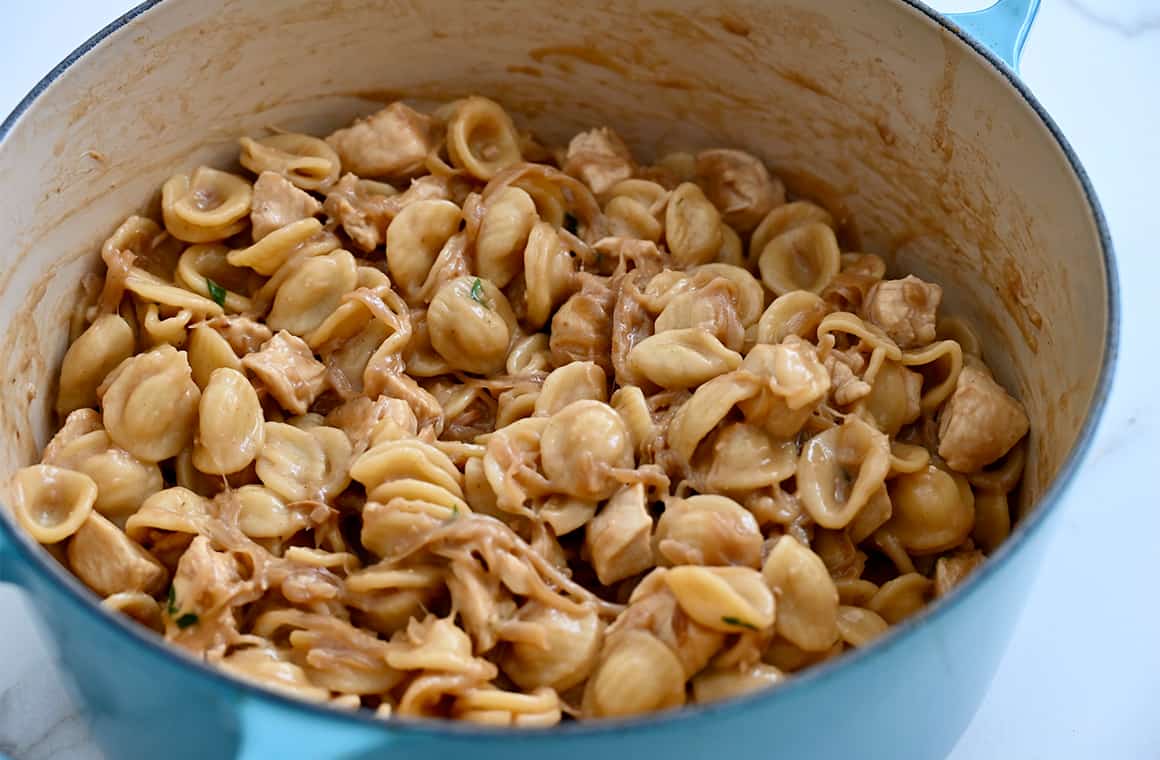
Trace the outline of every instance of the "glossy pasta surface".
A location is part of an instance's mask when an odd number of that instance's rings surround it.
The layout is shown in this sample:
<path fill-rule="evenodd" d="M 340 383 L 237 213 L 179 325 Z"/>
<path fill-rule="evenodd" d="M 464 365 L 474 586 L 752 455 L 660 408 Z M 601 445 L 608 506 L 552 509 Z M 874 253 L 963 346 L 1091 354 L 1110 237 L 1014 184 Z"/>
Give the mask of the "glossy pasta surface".
<path fill-rule="evenodd" d="M 37 465 L 20 470 L 13 483 L 15 518 L 114 610 L 238 677 L 311 701 L 400 715 L 533 727 L 664 710 L 775 686 L 801 669 L 865 644 L 957 584 L 1010 534 L 1008 498 L 1020 484 L 1028 421 L 1022 406 L 992 377 L 971 327 L 940 311 L 941 287 L 888 269 L 879 255 L 851 250 L 830 210 L 793 196 L 757 157 L 729 148 L 671 154 L 640 164 L 612 129 L 593 128 L 560 147 L 542 146 L 493 101 L 473 96 L 423 114 L 399 102 L 324 138 L 288 133 L 241 138 L 242 175 L 202 166 L 164 182 L 161 219 L 130 217 L 103 244 L 104 275 L 84 280 L 55 403 L 61 426 Z"/>

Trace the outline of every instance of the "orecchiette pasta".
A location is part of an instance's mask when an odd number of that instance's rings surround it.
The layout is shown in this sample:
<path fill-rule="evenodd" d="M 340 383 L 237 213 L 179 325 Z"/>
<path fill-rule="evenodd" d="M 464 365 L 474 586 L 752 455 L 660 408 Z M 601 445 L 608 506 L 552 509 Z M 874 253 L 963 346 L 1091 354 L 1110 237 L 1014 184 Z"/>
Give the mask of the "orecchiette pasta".
<path fill-rule="evenodd" d="M 240 140 L 244 177 L 204 166 L 172 176 L 162 187 L 161 223 L 132 215 L 100 247 L 106 275 L 84 280 L 55 399 L 60 425 L 38 463 L 15 474 L 11 504 L 17 521 L 104 600 L 104 604 L 240 678 L 336 708 L 518 727 L 633 715 L 728 698 L 778 684 L 803 668 L 866 645 L 960 583 L 1010 535 L 1014 500 L 1027 456 L 1027 413 L 982 363 L 982 339 L 960 318 L 940 313 L 942 289 L 904 272 L 887 274 L 888 251 L 848 251 L 829 210 L 795 197 L 757 155 L 729 148 L 667 154 L 649 167 L 608 127 L 583 132 L 557 151 L 538 144 L 497 102 L 473 95 L 426 114 L 398 102 L 325 137 L 288 133 Z"/>

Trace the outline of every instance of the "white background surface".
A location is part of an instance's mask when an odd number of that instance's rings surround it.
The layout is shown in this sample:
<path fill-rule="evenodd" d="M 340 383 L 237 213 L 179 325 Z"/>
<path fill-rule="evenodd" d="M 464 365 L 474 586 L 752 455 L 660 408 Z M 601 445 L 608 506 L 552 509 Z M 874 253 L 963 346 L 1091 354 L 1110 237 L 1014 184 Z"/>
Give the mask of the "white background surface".
<path fill-rule="evenodd" d="M 1156 389 L 1155 318 L 1160 280 L 1160 191 L 1160 0 L 1045 0 L 1023 58 L 1022 76 L 1060 125 L 1088 169 L 1108 216 L 1117 250 L 1124 305 L 1121 357 L 1112 399 L 1092 455 L 1060 514 L 1056 536 L 991 692 L 951 760 L 1102 758 L 1108 760 L 1160 758 L 1160 617 L 1155 578 L 1160 551 L 1160 511 L 1155 480 L 1160 469 L 1160 404 Z M 101 756 L 87 743 L 83 728 L 48 661 L 44 642 L 30 629 L 28 608 L 15 590 L 0 587 L 0 751 L 18 760 L 95 760 Z M 39 78 L 92 33 L 130 7 L 130 0 L 0 0 L 0 113 L 7 113 Z M 988 4 L 983 0 L 928 0 L 942 11 L 964 10 Z"/>

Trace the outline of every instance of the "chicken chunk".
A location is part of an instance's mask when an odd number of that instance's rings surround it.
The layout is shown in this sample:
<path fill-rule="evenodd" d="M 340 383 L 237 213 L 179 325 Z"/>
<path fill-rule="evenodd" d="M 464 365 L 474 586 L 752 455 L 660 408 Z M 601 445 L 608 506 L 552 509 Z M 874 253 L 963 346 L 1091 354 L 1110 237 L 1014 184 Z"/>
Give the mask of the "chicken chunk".
<path fill-rule="evenodd" d="M 322 207 L 318 201 L 306 192 L 296 187 L 280 174 L 270 171 L 263 171 L 254 184 L 253 189 L 251 212 L 251 220 L 253 239 L 257 241 L 274 231 L 294 222 L 312 217 L 318 213 Z"/>
<path fill-rule="evenodd" d="M 653 524 L 645 506 L 644 487 L 639 484 L 629 487 L 625 487 L 612 497 L 586 527 L 585 544 L 593 566 L 601 583 L 608 585 L 640 573 L 652 567 L 654 562 L 650 540 Z"/>
<path fill-rule="evenodd" d="M 370 252 L 383 243 L 387 226 L 397 211 L 397 204 L 387 200 L 397 195 L 397 191 L 390 185 L 358 178 L 355 174 L 348 173 L 328 192 L 323 208 L 330 219 L 338 223 L 359 249 Z"/>
<path fill-rule="evenodd" d="M 70 567 L 83 582 L 99 594 L 106 596 L 122 592 L 141 592 L 155 595 L 163 589 L 167 576 L 165 567 L 114 524 L 94 511 L 69 542 L 67 553 Z"/>
<path fill-rule="evenodd" d="M 567 173 L 581 180 L 597 195 L 603 195 L 617 183 L 633 176 L 635 165 L 628 147 L 616 133 L 606 126 L 577 134 L 570 142 L 562 168 Z"/>
<path fill-rule="evenodd" d="M 399 101 L 369 116 L 358 120 L 349 127 L 337 130 L 328 137 L 327 141 L 337 152 L 345 169 L 360 176 L 405 179 L 416 175 L 422 171 L 426 157 L 434 145 L 431 118 L 414 110 Z"/>
<path fill-rule="evenodd" d="M 1029 420 L 1021 404 L 993 379 L 985 369 L 968 364 L 962 369 L 954 392 L 942 411 L 939 427 L 939 442 L 938 453 L 951 469 L 961 472 L 973 472 L 1001 458 L 1029 431 Z"/>
<path fill-rule="evenodd" d="M 264 324 L 249 317 L 238 315 L 227 315 L 209 320 L 206 324 L 217 332 L 223 337 L 238 356 L 243 356 L 256 351 L 273 336 L 273 332 Z"/>
<path fill-rule="evenodd" d="M 912 274 L 900 280 L 883 280 L 872 288 L 866 297 L 865 314 L 867 319 L 885 331 L 888 336 L 904 349 L 931 343 L 936 338 L 936 314 L 943 294 L 940 285 L 925 282 Z"/>
<path fill-rule="evenodd" d="M 615 305 L 617 292 L 602 278 L 592 278 L 585 281 L 581 291 L 570 297 L 556 313 L 551 322 L 550 347 L 553 362 L 559 367 L 574 361 L 589 361 L 597 363 L 605 372 L 612 372 L 611 355 L 611 334 L 612 312 Z"/>
<path fill-rule="evenodd" d="M 242 359 L 243 366 L 255 375 L 284 409 L 296 415 L 305 414 L 313 402 L 324 389 L 326 381 L 326 367 L 315 359 L 308 345 L 300 338 L 286 331 L 279 331 L 255 353 L 249 354 Z"/>
<path fill-rule="evenodd" d="M 696 158 L 696 175 L 697 183 L 720 212 L 724 221 L 742 234 L 752 231 L 772 209 L 785 203 L 785 187 L 779 180 L 771 176 L 764 164 L 754 156 L 743 151 L 727 149 L 715 149 L 700 152 Z"/>

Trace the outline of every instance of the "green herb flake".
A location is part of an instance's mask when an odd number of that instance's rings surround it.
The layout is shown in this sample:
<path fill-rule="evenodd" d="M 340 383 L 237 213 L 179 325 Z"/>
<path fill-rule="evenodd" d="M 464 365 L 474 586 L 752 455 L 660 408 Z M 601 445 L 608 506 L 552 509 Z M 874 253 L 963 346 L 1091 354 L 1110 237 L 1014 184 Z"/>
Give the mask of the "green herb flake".
<path fill-rule="evenodd" d="M 729 616 L 722 617 L 722 622 L 728 625 L 740 627 L 755 631 L 760 630 L 754 625 L 737 617 Z"/>
<path fill-rule="evenodd" d="M 483 290 L 482 281 L 480 278 L 476 278 L 473 283 L 470 290 L 470 298 L 481 305 L 485 305 L 483 298 Z"/>
<path fill-rule="evenodd" d="M 227 295 L 227 290 L 212 279 L 206 277 L 206 284 L 212 300 L 220 306 L 224 306 Z"/>
<path fill-rule="evenodd" d="M 177 618 L 175 622 L 178 627 L 183 630 L 198 623 L 199 619 L 197 615 L 193 613 L 186 613 Z"/>
<path fill-rule="evenodd" d="M 578 221 L 575 216 L 569 213 L 565 213 L 563 223 L 563 228 L 574 235 L 577 234 L 578 228 Z"/>
<path fill-rule="evenodd" d="M 174 616 L 178 611 L 178 607 L 176 601 L 176 597 L 175 588 L 171 585 L 168 591 L 166 607 L 169 615 Z"/>
<path fill-rule="evenodd" d="M 450 516 L 448 517 L 447 522 L 451 522 L 458 519 L 460 512 L 457 505 L 453 505 Z"/>

